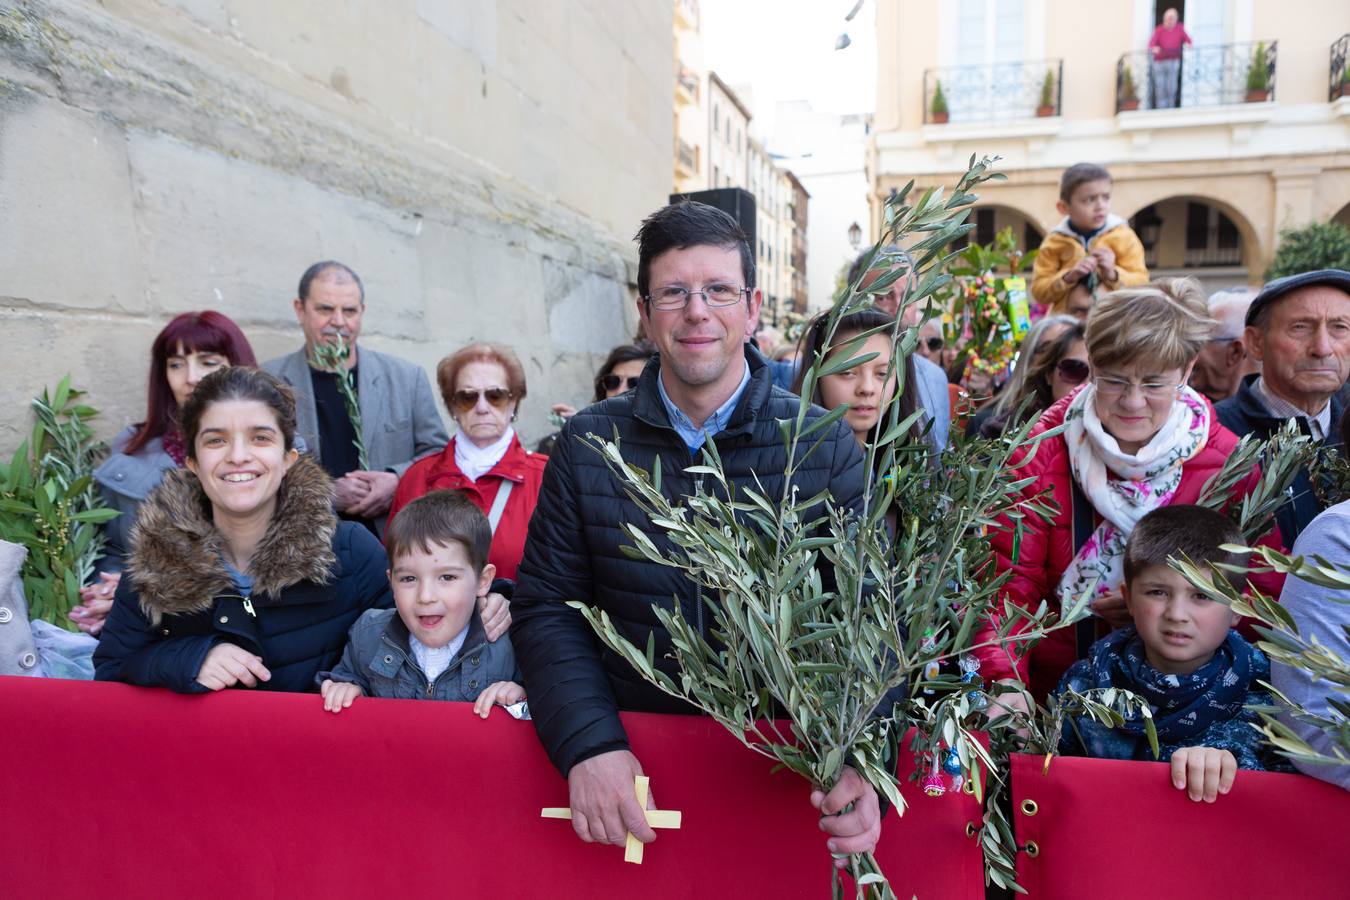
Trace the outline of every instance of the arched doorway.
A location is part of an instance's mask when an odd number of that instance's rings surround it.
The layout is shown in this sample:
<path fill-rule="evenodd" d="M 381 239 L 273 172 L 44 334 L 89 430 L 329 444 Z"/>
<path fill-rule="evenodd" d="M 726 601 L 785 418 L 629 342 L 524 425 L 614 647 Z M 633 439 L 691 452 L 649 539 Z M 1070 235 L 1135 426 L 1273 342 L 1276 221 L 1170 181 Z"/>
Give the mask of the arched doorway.
<path fill-rule="evenodd" d="M 1203 197 L 1177 196 L 1163 199 L 1142 208 L 1130 218 L 1130 225 L 1144 245 L 1146 264 L 1152 277 L 1192 276 L 1201 281 L 1208 292 L 1249 283 L 1249 267 L 1259 254 L 1254 245 L 1254 231 L 1240 213 L 1225 205 Z"/>
<path fill-rule="evenodd" d="M 1350 203 L 1343 207 L 1332 217 L 1332 221 L 1350 229 Z"/>
<path fill-rule="evenodd" d="M 977 206 L 972 210 L 968 221 L 975 225 L 975 229 L 966 236 L 953 244 L 957 248 L 966 246 L 970 241 L 986 245 L 992 243 L 996 235 L 1006 228 L 1011 228 L 1020 250 L 1026 252 L 1039 247 L 1045 235 L 1040 226 L 1031 218 L 1013 207 L 989 204 Z"/>

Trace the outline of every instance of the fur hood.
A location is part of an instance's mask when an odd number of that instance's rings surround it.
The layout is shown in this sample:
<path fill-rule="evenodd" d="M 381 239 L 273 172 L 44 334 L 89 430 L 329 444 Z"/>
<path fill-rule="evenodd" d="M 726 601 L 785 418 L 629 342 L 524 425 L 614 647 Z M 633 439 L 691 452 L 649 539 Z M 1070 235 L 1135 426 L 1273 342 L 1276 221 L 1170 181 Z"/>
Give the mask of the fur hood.
<path fill-rule="evenodd" d="M 128 570 L 143 610 L 156 625 L 163 615 L 187 615 L 209 611 L 216 595 L 232 590 L 232 583 L 221 556 L 222 537 L 211 520 L 210 504 L 196 475 L 185 468 L 170 470 L 140 507 L 131 537 L 132 550 Z M 331 545 L 337 526 L 333 482 L 320 464 L 309 455 L 302 455 L 285 475 L 279 489 L 277 510 L 253 557 L 251 568 L 254 579 L 254 596 L 278 596 L 282 590 L 304 581 L 329 583 L 338 559 Z"/>

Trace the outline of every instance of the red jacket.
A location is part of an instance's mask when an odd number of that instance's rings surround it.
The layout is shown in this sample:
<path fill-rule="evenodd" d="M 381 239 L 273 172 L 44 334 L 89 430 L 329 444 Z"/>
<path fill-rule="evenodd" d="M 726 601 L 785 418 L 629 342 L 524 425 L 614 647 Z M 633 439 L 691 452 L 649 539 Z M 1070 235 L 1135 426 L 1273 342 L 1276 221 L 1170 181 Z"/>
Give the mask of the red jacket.
<path fill-rule="evenodd" d="M 1059 611 L 1055 588 L 1074 557 L 1072 514 L 1072 478 L 1066 441 L 1062 433 L 1039 444 L 1033 458 L 1016 473 L 1017 478 L 1035 478 L 1023 491 L 1027 498 L 1047 489 L 1060 510 L 1049 523 L 1033 515 L 1026 516 L 1016 564 L 1013 560 L 1013 523 L 1005 518 L 990 536 L 998 573 L 1013 572 L 1001 592 L 999 608 L 1005 600 L 1032 611 L 1045 599 L 1051 611 Z M 1014 676 L 1029 685 L 1038 700 L 1057 685 L 1061 676 L 1078 656 L 1073 626 L 1054 630 L 1025 657 L 1017 660 L 1010 651 L 991 646 L 974 651 L 981 663 L 980 676 L 987 681 Z M 1238 443 L 1238 437 L 1221 425 L 1211 405 L 1209 438 L 1205 446 L 1183 465 L 1180 482 L 1172 503 L 1195 504 L 1205 483 L 1219 471 Z M 1032 430 L 1031 437 L 1061 425 L 1073 395 L 1069 395 L 1046 410 Z M 1265 593 L 1278 598 L 1284 577 L 1269 574 L 1253 576 L 1251 580 Z M 975 643 L 996 639 L 997 614 L 977 627 Z M 1251 492 L 1261 477 L 1256 469 L 1235 489 L 1241 497 Z M 1283 549 L 1277 528 L 1257 543 Z M 1019 450 L 1013 461 L 1019 462 L 1031 448 Z M 1014 625 L 1013 632 L 1024 630 Z"/>
<path fill-rule="evenodd" d="M 389 512 L 390 521 L 409 502 L 433 490 L 448 489 L 461 490 L 487 515 L 503 480 L 510 480 L 515 484 L 492 540 L 488 561 L 496 566 L 496 578 L 515 579 L 517 568 L 522 558 L 529 521 L 537 503 L 548 457 L 524 450 L 517 436 L 499 462 L 474 483 L 462 473 L 455 461 L 455 438 L 451 439 L 441 454 L 427 457 L 413 463 L 400 479 Z"/>

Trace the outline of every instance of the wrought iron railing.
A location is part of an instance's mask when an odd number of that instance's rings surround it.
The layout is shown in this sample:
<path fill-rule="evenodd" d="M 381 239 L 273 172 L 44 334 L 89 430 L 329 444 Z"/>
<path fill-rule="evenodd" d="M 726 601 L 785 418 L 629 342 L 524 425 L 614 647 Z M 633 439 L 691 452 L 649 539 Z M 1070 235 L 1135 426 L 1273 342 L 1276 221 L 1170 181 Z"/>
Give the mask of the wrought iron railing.
<path fill-rule="evenodd" d="M 1117 62 L 1116 94 L 1116 111 L 1220 105 L 1273 100 L 1275 96 L 1277 63 L 1277 41 L 1184 47 L 1178 66 L 1159 65 L 1147 50 L 1123 54 Z"/>
<path fill-rule="evenodd" d="M 1330 69 L 1329 100 L 1335 100 L 1341 96 L 1350 96 L 1350 38 L 1350 32 L 1339 37 L 1331 46 L 1330 55 Z"/>
<path fill-rule="evenodd" d="M 1021 61 L 980 66 L 943 67 L 925 70 L 923 86 L 924 120 L 925 124 L 941 124 L 947 122 L 983 122 L 1022 119 L 1038 116 L 1059 116 L 1061 111 L 1063 64 L 1061 59 L 1035 61 Z"/>
<path fill-rule="evenodd" d="M 698 152 L 695 146 L 683 140 L 679 140 L 677 146 L 677 157 L 679 164 L 685 168 L 688 173 L 693 174 L 697 173 L 698 169 Z"/>
<path fill-rule="evenodd" d="M 1243 263 L 1241 246 L 1234 247 L 1208 246 L 1204 248 L 1188 249 L 1184 250 L 1184 268 L 1200 267 L 1234 266 Z M 1152 264 L 1156 266 L 1156 261 Z"/>
<path fill-rule="evenodd" d="M 694 103 L 698 102 L 700 90 L 700 79 L 697 72 L 685 66 L 681 66 L 677 76 L 677 81 L 680 87 L 684 90 Z"/>

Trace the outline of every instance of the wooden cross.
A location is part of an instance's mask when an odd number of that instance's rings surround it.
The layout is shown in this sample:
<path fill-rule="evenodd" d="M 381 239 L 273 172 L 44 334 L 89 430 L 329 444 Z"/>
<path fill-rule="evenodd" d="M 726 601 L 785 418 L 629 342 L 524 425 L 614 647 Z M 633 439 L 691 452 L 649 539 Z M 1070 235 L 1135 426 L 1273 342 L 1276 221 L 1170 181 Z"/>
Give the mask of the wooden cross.
<path fill-rule="evenodd" d="M 676 810 L 647 810 L 646 805 L 649 794 L 649 777 L 640 775 L 635 777 L 634 784 L 639 807 L 643 809 L 647 823 L 651 828 L 676 829 L 681 827 L 681 812 Z M 631 832 L 627 834 L 624 861 L 641 865 L 643 857 L 643 844 Z M 543 808 L 540 816 L 545 818 L 572 819 L 574 814 L 570 808 Z"/>

